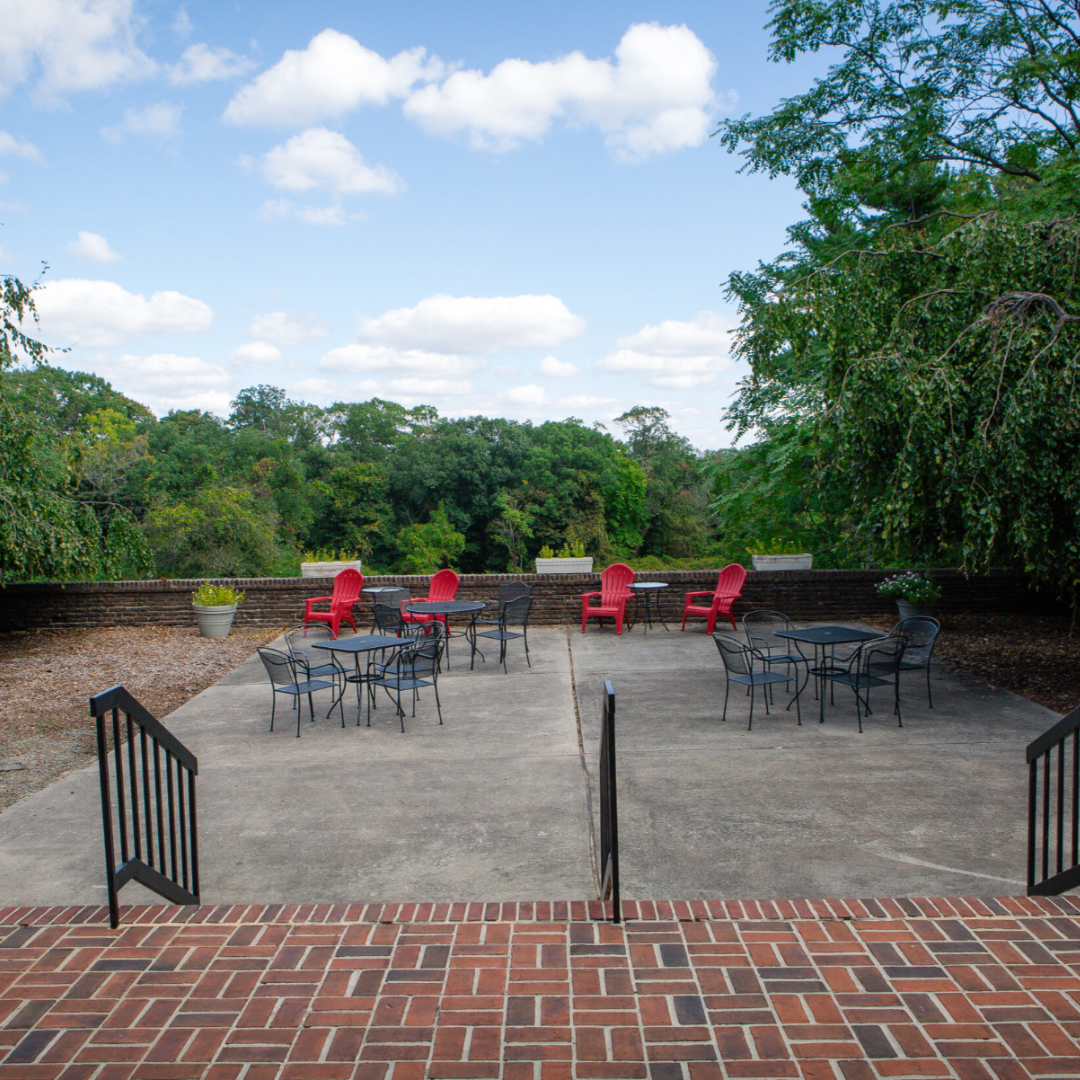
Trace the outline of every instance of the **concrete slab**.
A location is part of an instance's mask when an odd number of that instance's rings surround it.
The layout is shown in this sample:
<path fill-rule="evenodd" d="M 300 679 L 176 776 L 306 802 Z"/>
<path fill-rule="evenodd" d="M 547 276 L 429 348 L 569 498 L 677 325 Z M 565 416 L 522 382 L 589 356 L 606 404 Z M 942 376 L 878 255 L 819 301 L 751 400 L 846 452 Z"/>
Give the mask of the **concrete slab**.
<path fill-rule="evenodd" d="M 533 667 L 527 669 L 521 648 L 511 654 L 509 675 L 490 659 L 470 673 L 456 641 L 453 670 L 439 679 L 445 725 L 439 726 L 431 692 L 421 697 L 415 720 L 407 715 L 404 736 L 386 698 L 372 715 L 372 725 L 356 727 L 355 699 L 347 700 L 345 730 L 335 717 L 303 722 L 300 740 L 287 702 L 280 698 L 274 732 L 267 730 L 272 692 L 256 656 L 168 717 L 167 725 L 200 758 L 199 815 L 203 896 L 209 901 L 433 900 L 480 896 L 490 900 L 592 895 L 593 884 L 583 778 L 573 706 L 565 631 L 557 628 L 531 632 Z M 0 814 L 0 900 L 18 903 L 100 902 L 104 896 L 97 768 L 77 772 Z M 125 903 L 150 899 L 132 884 L 124 892 Z"/>
<path fill-rule="evenodd" d="M 594 798 L 602 680 L 610 677 L 616 690 L 622 881 L 626 896 L 749 897 L 983 895 L 1022 890 L 1026 854 L 1026 743 L 1056 720 L 1056 714 L 1009 693 L 992 691 L 981 682 L 935 667 L 933 675 L 935 709 L 928 710 L 920 672 L 903 683 L 904 728 L 897 728 L 888 693 L 877 691 L 878 710 L 858 735 L 852 694 L 837 690 L 836 705 L 826 704 L 824 725 L 810 691 L 803 697 L 803 727 L 780 701 L 768 717 L 758 697 L 752 732 L 747 730 L 749 703 L 741 688 L 732 688 L 726 722 L 721 722 L 725 680 L 715 645 L 700 629 L 682 634 L 571 633 L 578 700 Z"/>

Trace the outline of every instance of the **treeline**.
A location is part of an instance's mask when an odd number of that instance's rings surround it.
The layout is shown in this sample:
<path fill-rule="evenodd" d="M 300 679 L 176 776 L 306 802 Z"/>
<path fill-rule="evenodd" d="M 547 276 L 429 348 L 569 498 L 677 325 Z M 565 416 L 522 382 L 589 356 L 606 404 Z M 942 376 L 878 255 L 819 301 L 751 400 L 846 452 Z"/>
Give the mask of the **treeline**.
<path fill-rule="evenodd" d="M 252 576 L 296 575 L 305 553 L 319 557 L 359 556 L 370 571 L 427 573 L 447 564 L 465 572 L 522 571 L 543 547 L 580 551 L 601 560 L 634 559 L 645 565 L 715 561 L 718 537 L 709 517 L 712 461 L 671 430 L 665 410 L 638 406 L 617 419 L 620 437 L 575 419 L 538 424 L 483 417 L 445 419 L 432 406 L 407 407 L 388 401 L 341 402 L 327 408 L 288 399 L 281 389 L 259 385 L 239 392 L 227 420 L 201 411 L 175 411 L 161 419 L 96 376 L 41 364 L 0 374 L 5 445 L 21 447 L 23 472 L 39 492 L 37 544 L 6 543 L 7 577 Z M 54 551 L 40 540 L 49 527 L 41 498 L 58 512 L 68 508 L 64 546 Z"/>

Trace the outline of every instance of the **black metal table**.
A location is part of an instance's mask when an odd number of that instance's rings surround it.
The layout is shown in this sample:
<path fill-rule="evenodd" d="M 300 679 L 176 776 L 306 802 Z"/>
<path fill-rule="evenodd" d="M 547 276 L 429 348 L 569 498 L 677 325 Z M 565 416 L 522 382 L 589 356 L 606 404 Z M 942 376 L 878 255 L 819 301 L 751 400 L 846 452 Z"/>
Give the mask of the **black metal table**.
<path fill-rule="evenodd" d="M 346 676 L 346 681 L 356 683 L 358 712 L 357 727 L 360 723 L 361 699 L 361 689 L 368 676 L 360 668 L 360 654 L 364 653 L 394 648 L 411 643 L 412 639 L 381 635 L 360 635 L 351 637 L 312 644 L 312 648 L 325 650 L 334 653 L 352 654 L 354 659 L 355 675 Z M 370 711 L 367 725 L 370 726 Z M 345 692 L 343 688 L 341 697 Z"/>
<path fill-rule="evenodd" d="M 653 625 L 652 619 L 653 613 L 666 631 L 670 632 L 663 617 L 659 597 L 660 590 L 668 588 L 669 584 L 665 582 L 658 582 L 646 581 L 633 583 L 628 587 L 635 592 L 635 602 L 634 617 L 630 627 L 632 629 L 637 623 L 640 617 L 643 625 L 643 633 L 647 634 L 649 628 Z"/>
<path fill-rule="evenodd" d="M 450 601 L 434 602 L 419 601 L 405 605 L 405 610 L 412 614 L 425 614 L 434 616 L 460 614 L 472 614 L 468 625 L 464 630 L 452 633 L 446 624 L 447 647 L 449 644 L 449 639 L 454 636 L 466 636 L 470 644 L 471 650 L 470 670 L 474 667 L 475 656 L 478 651 L 475 626 L 477 614 L 488 605 L 484 601 Z M 450 666 L 449 651 L 448 646 L 446 653 L 448 671 Z M 485 659 L 481 650 L 481 659 Z"/>
<path fill-rule="evenodd" d="M 841 626 L 819 626 L 804 629 L 782 630 L 775 631 L 775 636 L 793 641 L 814 645 L 814 666 L 808 668 L 809 674 L 816 676 L 818 681 L 819 710 L 820 722 L 824 722 L 824 688 L 825 678 L 828 674 L 845 669 L 839 668 L 832 662 L 834 645 L 845 644 L 874 640 L 886 636 L 878 631 L 867 631 Z M 822 650 L 822 657 L 820 665 L 816 656 L 819 646 Z M 798 696 L 798 683 L 796 678 L 796 687 Z"/>

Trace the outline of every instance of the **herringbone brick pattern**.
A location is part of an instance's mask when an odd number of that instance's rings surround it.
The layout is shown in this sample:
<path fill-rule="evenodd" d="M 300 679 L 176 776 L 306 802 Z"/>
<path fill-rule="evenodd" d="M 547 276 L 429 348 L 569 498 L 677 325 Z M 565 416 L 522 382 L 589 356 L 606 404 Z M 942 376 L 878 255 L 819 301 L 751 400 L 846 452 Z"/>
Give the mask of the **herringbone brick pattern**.
<path fill-rule="evenodd" d="M 120 931 L 110 931 L 101 908 L 0 909 L 0 1078 L 86 1080 L 416 1080 L 434 1078 L 714 1080 L 736 1078 L 1019 1080 L 1080 1077 L 1080 906 L 1069 900 L 931 900 L 630 903 L 623 926 L 604 923 L 596 904 L 322 905 L 127 908 Z"/>

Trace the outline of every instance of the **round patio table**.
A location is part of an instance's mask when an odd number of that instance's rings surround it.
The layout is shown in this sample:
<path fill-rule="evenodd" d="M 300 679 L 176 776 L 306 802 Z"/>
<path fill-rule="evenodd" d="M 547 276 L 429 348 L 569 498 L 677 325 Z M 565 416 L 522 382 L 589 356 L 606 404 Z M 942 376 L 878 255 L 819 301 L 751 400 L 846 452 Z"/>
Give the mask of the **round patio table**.
<path fill-rule="evenodd" d="M 809 674 L 817 676 L 818 686 L 820 724 L 824 722 L 824 689 L 825 677 L 830 673 L 842 670 L 833 663 L 833 647 L 838 644 L 863 642 L 887 636 L 877 631 L 867 631 L 841 626 L 819 626 L 804 629 L 782 630 L 775 631 L 775 636 L 798 642 L 808 643 L 814 645 L 814 666 L 809 668 Z M 822 661 L 818 665 L 817 652 L 819 646 L 822 650 Z M 796 697 L 798 694 L 798 683 L 796 678 Z"/>
<path fill-rule="evenodd" d="M 660 590 L 668 588 L 668 583 L 662 582 L 643 581 L 630 584 L 629 588 L 635 592 L 635 602 L 634 617 L 630 626 L 631 630 L 637 623 L 640 616 L 643 626 L 643 633 L 647 634 L 649 629 L 653 624 L 652 617 L 653 613 L 667 632 L 671 632 L 663 618 L 659 600 Z"/>
<path fill-rule="evenodd" d="M 466 636 L 471 646 L 471 656 L 470 669 L 474 667 L 475 655 L 479 650 L 476 643 L 476 632 L 475 627 L 477 614 L 488 605 L 484 601 L 448 601 L 434 602 L 419 601 L 406 604 L 405 610 L 413 614 L 442 615 L 447 616 L 455 614 L 472 614 L 466 629 L 452 633 L 446 625 L 447 647 L 446 654 L 448 671 L 450 667 L 449 646 L 449 638 L 456 636 Z M 481 651 L 481 658 L 485 659 Z"/>
<path fill-rule="evenodd" d="M 351 637 L 312 644 L 312 648 L 325 650 L 334 653 L 352 654 L 354 659 L 355 675 L 346 675 L 346 681 L 356 684 L 358 712 L 357 725 L 360 726 L 361 698 L 361 687 L 367 679 L 367 673 L 360 669 L 360 654 L 399 647 L 412 642 L 411 638 L 401 638 L 383 635 L 359 635 Z M 370 708 L 367 725 L 370 726 Z M 338 701 L 345 691 L 344 686 Z"/>

